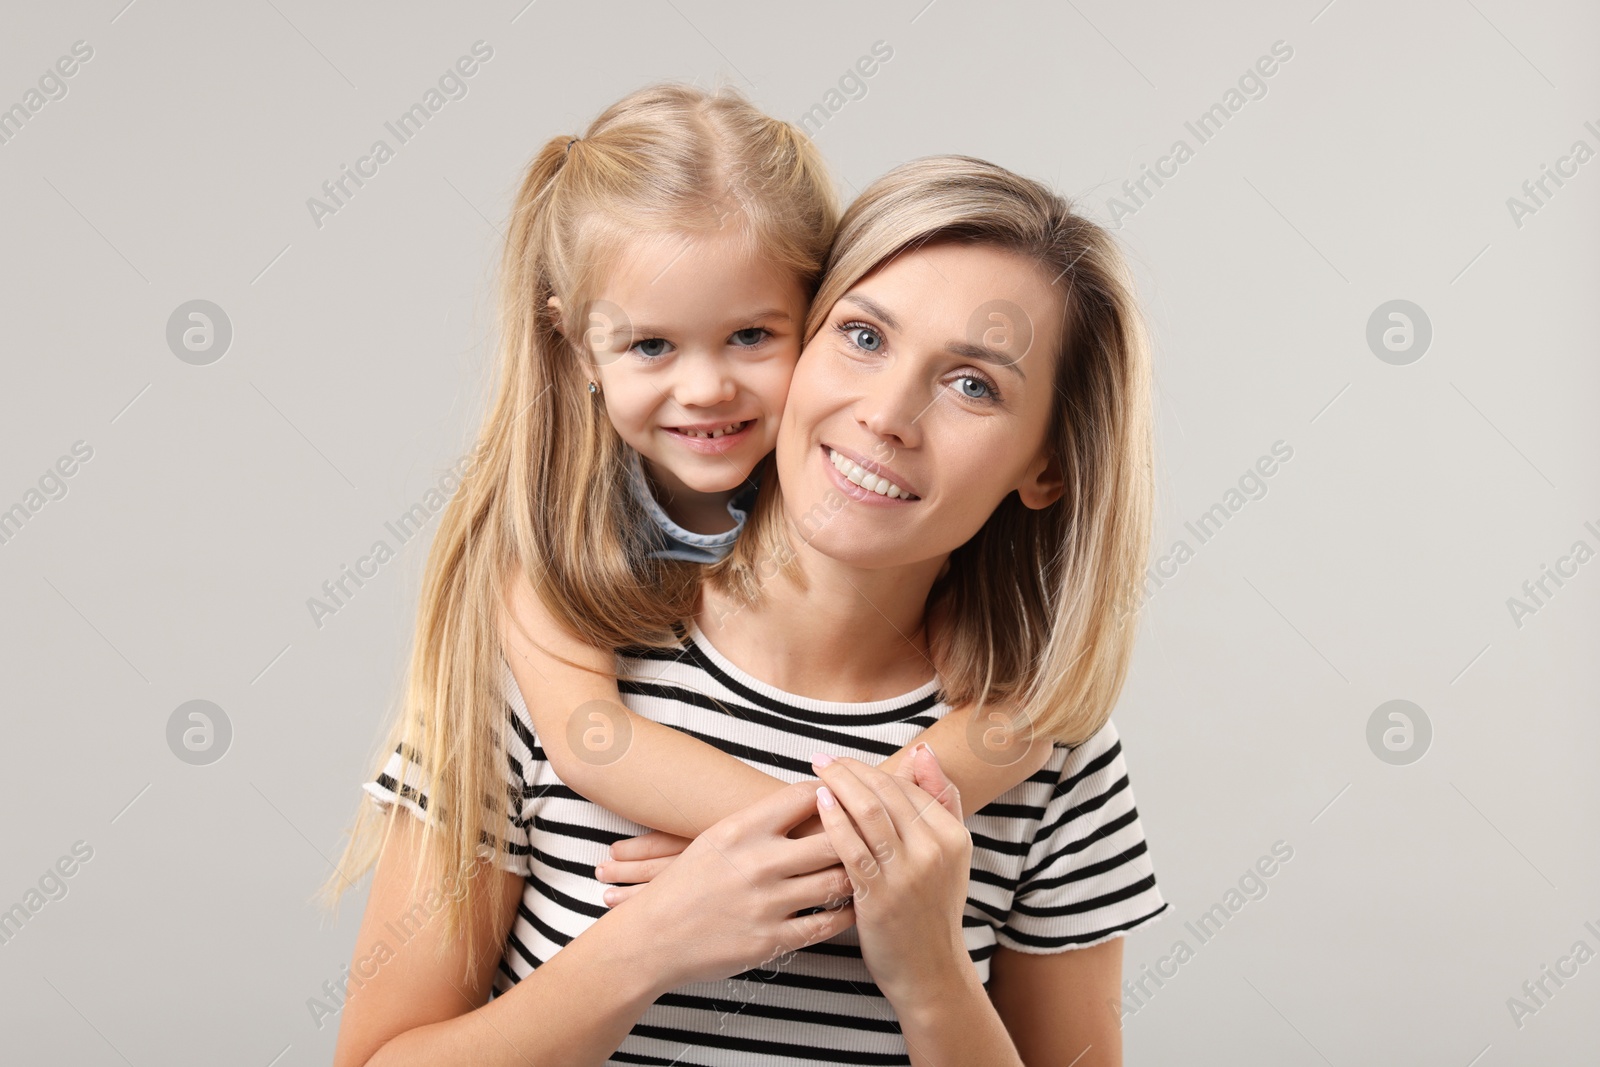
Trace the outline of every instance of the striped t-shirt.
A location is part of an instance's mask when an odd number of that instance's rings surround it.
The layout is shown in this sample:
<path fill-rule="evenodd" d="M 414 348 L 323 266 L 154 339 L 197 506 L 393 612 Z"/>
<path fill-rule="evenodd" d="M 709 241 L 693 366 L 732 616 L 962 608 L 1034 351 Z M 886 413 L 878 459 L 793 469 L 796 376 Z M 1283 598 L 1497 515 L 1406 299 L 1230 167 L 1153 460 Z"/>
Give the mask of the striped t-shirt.
<path fill-rule="evenodd" d="M 965 820 L 974 845 L 963 927 L 966 946 L 982 982 L 988 983 L 991 957 L 998 946 L 1029 953 L 1050 953 L 1092 945 L 1150 922 L 1168 908 L 1156 884 L 1117 733 L 1110 722 L 1080 747 L 1057 745 L 1045 767 Z M 907 1047 L 889 1002 L 879 993 L 862 959 L 854 926 L 835 937 L 729 979 L 681 986 L 652 1003 L 608 1063 L 714 1067 L 727 1065 L 910 1064 Z M 623 701 L 632 711 L 690 734 L 787 783 L 815 777 L 809 757 L 819 750 L 876 764 L 900 748 L 949 711 L 934 681 L 896 698 L 862 703 L 827 702 L 789 694 L 750 677 L 719 654 L 695 627 L 678 650 L 632 650 L 618 657 Z M 504 832 L 510 846 L 509 868 L 527 878 L 492 993 L 502 995 L 608 911 L 593 873 L 613 842 L 648 831 L 577 794 L 559 780 L 546 760 L 510 668 L 503 668 L 503 687 L 513 730 L 505 764 L 515 804 Z M 400 803 L 419 813 L 421 770 L 397 753 L 367 791 L 382 803 L 392 803 L 404 772 Z"/>

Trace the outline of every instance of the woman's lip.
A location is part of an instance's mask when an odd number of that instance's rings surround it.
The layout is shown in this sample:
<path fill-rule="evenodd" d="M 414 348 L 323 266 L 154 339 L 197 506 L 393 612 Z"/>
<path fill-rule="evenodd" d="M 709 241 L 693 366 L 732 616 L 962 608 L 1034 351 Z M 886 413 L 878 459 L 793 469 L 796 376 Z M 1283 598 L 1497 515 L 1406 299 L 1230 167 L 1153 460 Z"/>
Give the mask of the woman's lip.
<path fill-rule="evenodd" d="M 738 431 L 715 438 L 692 436 L 682 432 L 680 427 L 662 427 L 663 431 L 674 441 L 693 451 L 705 454 L 716 454 L 728 451 L 743 444 L 750 439 L 758 420 L 731 420 L 734 421 L 745 421 L 744 427 Z M 724 422 L 703 427 L 707 430 L 717 429 L 730 423 Z M 702 427 L 690 425 L 688 429 L 701 429 Z"/>
<path fill-rule="evenodd" d="M 839 490 L 852 499 L 865 504 L 889 507 L 904 506 L 919 502 L 905 497 L 891 498 L 853 483 L 834 465 L 829 455 L 830 446 L 823 445 L 818 449 L 827 475 Z"/>
<path fill-rule="evenodd" d="M 899 474 L 886 466 L 864 458 L 848 449 L 824 443 L 822 447 L 826 458 L 826 453 L 830 451 L 835 452 L 872 473 L 884 478 L 898 486 L 901 490 L 902 494 L 920 498 L 923 494 Z M 830 457 L 828 464 L 832 465 Z"/>

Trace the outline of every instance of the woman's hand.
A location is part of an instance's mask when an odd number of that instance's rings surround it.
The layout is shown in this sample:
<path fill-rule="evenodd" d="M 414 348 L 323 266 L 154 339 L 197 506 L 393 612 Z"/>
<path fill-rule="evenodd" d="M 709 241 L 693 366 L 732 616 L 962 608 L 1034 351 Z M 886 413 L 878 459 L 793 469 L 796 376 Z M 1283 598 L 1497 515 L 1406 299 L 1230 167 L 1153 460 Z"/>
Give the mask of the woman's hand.
<path fill-rule="evenodd" d="M 716 823 L 693 840 L 654 879 L 631 894 L 627 906 L 610 911 L 602 920 L 622 924 L 628 936 L 650 945 L 660 971 L 654 976 L 663 991 L 688 983 L 721 979 L 762 965 L 848 929 L 856 919 L 848 900 L 850 881 L 825 835 L 794 839 L 785 836 L 792 827 L 815 812 L 817 783 L 798 781 Z M 828 909 L 796 918 L 796 912 L 811 908 Z"/>
<path fill-rule="evenodd" d="M 933 751 L 920 745 L 913 758 L 891 775 L 853 759 L 821 756 L 815 765 L 826 785 L 818 790 L 818 807 L 826 832 L 849 874 L 862 956 L 882 992 L 901 1011 L 920 993 L 947 987 L 947 982 L 960 980 L 971 964 L 962 933 L 972 850 L 971 835 L 963 824 L 959 797 L 952 783 L 944 780 Z"/>
<path fill-rule="evenodd" d="M 649 882 L 659 875 L 688 845 L 691 839 L 657 830 L 645 834 L 619 840 L 610 847 L 611 859 L 596 868 L 597 881 L 619 884 L 602 895 L 607 906 L 616 906 L 635 895 Z M 901 765 L 910 767 L 912 780 L 930 796 L 946 808 L 958 821 L 962 818 L 958 790 L 941 770 L 936 756 L 926 744 L 919 744 L 911 757 Z M 811 815 L 797 825 L 788 836 L 795 838 L 825 833 L 825 826 L 819 815 Z"/>

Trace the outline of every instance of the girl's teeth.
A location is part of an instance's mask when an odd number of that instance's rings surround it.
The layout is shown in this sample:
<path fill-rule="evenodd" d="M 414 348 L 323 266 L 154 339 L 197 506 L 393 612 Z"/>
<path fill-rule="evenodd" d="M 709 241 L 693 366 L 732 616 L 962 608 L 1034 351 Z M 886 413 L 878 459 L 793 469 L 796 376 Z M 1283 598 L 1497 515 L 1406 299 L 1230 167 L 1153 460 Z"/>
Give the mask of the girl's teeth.
<path fill-rule="evenodd" d="M 850 481 L 865 489 L 893 499 L 909 497 L 909 493 L 887 479 L 869 472 L 837 452 L 830 449 L 829 454 L 832 464 Z"/>
<path fill-rule="evenodd" d="M 737 422 L 713 431 L 701 431 L 689 430 L 679 431 L 689 436 L 713 439 L 736 432 L 744 427 L 745 422 Z"/>

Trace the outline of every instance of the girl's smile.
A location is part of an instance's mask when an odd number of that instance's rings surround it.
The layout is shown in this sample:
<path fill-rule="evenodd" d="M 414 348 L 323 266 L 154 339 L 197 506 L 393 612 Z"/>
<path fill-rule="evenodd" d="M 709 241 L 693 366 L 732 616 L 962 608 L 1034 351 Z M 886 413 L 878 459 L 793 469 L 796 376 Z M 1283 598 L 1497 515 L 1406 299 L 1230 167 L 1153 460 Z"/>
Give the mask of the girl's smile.
<path fill-rule="evenodd" d="M 791 376 L 800 351 L 799 329 L 806 309 L 806 293 L 793 273 L 756 253 L 737 220 L 718 230 L 637 234 L 623 242 L 594 304 L 613 309 L 611 320 L 585 333 L 607 416 L 624 442 L 640 454 L 668 502 L 698 499 L 719 514 L 721 504 L 708 497 L 736 492 L 774 446 Z"/>
<path fill-rule="evenodd" d="M 663 431 L 674 444 L 703 455 L 722 455 L 739 448 L 758 436 L 756 429 L 759 419 L 749 418 L 739 421 L 686 424 L 664 427 Z"/>

